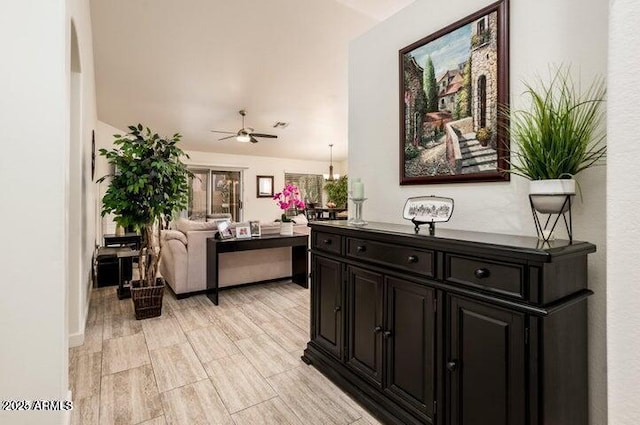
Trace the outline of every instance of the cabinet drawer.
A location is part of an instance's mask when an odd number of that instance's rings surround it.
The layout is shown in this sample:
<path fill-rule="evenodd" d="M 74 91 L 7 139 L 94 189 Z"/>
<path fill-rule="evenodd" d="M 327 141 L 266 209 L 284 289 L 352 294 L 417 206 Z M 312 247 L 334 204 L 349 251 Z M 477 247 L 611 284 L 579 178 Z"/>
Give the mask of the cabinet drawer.
<path fill-rule="evenodd" d="M 398 268 L 403 270 L 421 274 L 430 277 L 434 277 L 434 255 L 433 251 L 419 249 L 378 242 L 371 241 L 352 238 L 347 238 L 347 257 L 361 259 Z"/>
<path fill-rule="evenodd" d="M 337 254 L 341 254 L 342 237 L 338 235 L 328 233 L 320 232 L 314 232 L 313 235 L 314 235 L 312 243 L 313 243 L 313 248 L 316 249 L 333 253 Z"/>
<path fill-rule="evenodd" d="M 524 266 L 516 264 L 491 261 L 469 257 L 451 255 L 447 255 L 445 267 L 445 280 L 449 282 L 470 286 L 488 291 L 521 299 L 524 299 L 525 294 L 524 287 Z"/>

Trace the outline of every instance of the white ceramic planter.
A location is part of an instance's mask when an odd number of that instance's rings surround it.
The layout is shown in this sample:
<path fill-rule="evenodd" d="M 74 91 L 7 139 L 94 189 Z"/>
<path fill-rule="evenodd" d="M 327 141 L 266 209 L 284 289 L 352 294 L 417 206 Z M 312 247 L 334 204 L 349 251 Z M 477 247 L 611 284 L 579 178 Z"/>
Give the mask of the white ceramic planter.
<path fill-rule="evenodd" d="M 566 195 L 575 196 L 576 182 L 572 179 L 551 179 L 549 180 L 534 180 L 530 181 L 530 193 L 535 210 L 541 213 L 548 214 L 556 214 L 566 212 L 569 208 L 569 202 L 566 202 Z"/>
<path fill-rule="evenodd" d="M 292 236 L 293 234 L 293 222 L 281 222 L 280 231 L 280 235 L 287 236 Z"/>

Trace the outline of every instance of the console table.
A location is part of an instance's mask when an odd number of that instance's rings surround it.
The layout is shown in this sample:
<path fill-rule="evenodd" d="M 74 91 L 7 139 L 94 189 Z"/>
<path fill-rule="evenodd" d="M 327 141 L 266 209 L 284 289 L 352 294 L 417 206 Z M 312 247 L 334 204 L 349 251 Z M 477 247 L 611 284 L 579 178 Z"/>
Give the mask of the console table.
<path fill-rule="evenodd" d="M 291 278 L 294 283 L 306 288 L 308 287 L 308 235 L 294 234 L 293 236 L 271 235 L 266 235 L 259 237 L 253 237 L 249 239 L 224 239 L 208 238 L 206 245 L 206 253 L 207 257 L 206 262 L 207 295 L 214 304 L 218 306 L 219 254 L 223 253 L 252 250 L 286 247 L 291 247 L 292 251 L 291 260 L 292 275 Z"/>
<path fill-rule="evenodd" d="M 438 229 L 433 237 L 423 230 L 416 236 L 412 226 L 378 223 L 357 228 L 345 222 L 311 222 L 311 338 L 302 358 L 366 406 L 384 422 L 393 424 L 482 425 L 509 425 L 588 424 L 587 335 L 587 297 L 593 293 L 587 289 L 587 256 L 596 250 L 591 243 L 557 240 L 543 245 L 537 238 Z"/>

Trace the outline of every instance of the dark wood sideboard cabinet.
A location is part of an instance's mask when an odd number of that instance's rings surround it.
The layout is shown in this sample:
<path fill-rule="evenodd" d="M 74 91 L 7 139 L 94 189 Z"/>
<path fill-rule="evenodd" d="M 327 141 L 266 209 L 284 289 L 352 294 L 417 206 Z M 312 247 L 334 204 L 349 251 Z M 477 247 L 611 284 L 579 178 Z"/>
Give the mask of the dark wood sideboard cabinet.
<path fill-rule="evenodd" d="M 587 298 L 592 292 L 587 289 L 587 255 L 595 251 L 595 245 L 583 242 L 554 241 L 544 246 L 537 238 L 437 229 L 435 236 L 414 233 L 412 226 L 378 223 L 355 228 L 344 221 L 311 222 L 311 338 L 302 358 L 364 405 L 386 424 L 486 425 L 543 425 L 558 424 L 587 425 Z"/>

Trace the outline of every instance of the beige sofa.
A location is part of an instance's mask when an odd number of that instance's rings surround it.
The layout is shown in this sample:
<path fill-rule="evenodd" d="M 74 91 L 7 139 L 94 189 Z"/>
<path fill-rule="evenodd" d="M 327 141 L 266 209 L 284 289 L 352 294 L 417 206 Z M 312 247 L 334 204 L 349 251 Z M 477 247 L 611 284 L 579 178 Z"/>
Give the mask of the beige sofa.
<path fill-rule="evenodd" d="M 215 236 L 217 229 L 217 220 L 212 222 L 197 222 L 181 219 L 176 222 L 175 229 L 162 231 L 161 239 L 162 249 L 162 259 L 159 267 L 160 272 L 176 295 L 182 296 L 206 290 L 206 240 Z M 219 277 L 220 281 L 219 286 L 224 287 L 260 281 L 291 277 L 291 248 L 276 248 L 220 254 Z M 280 223 L 261 224 L 262 234 L 274 234 L 279 233 Z M 294 233 L 309 234 L 309 229 L 306 224 L 294 224 Z"/>

